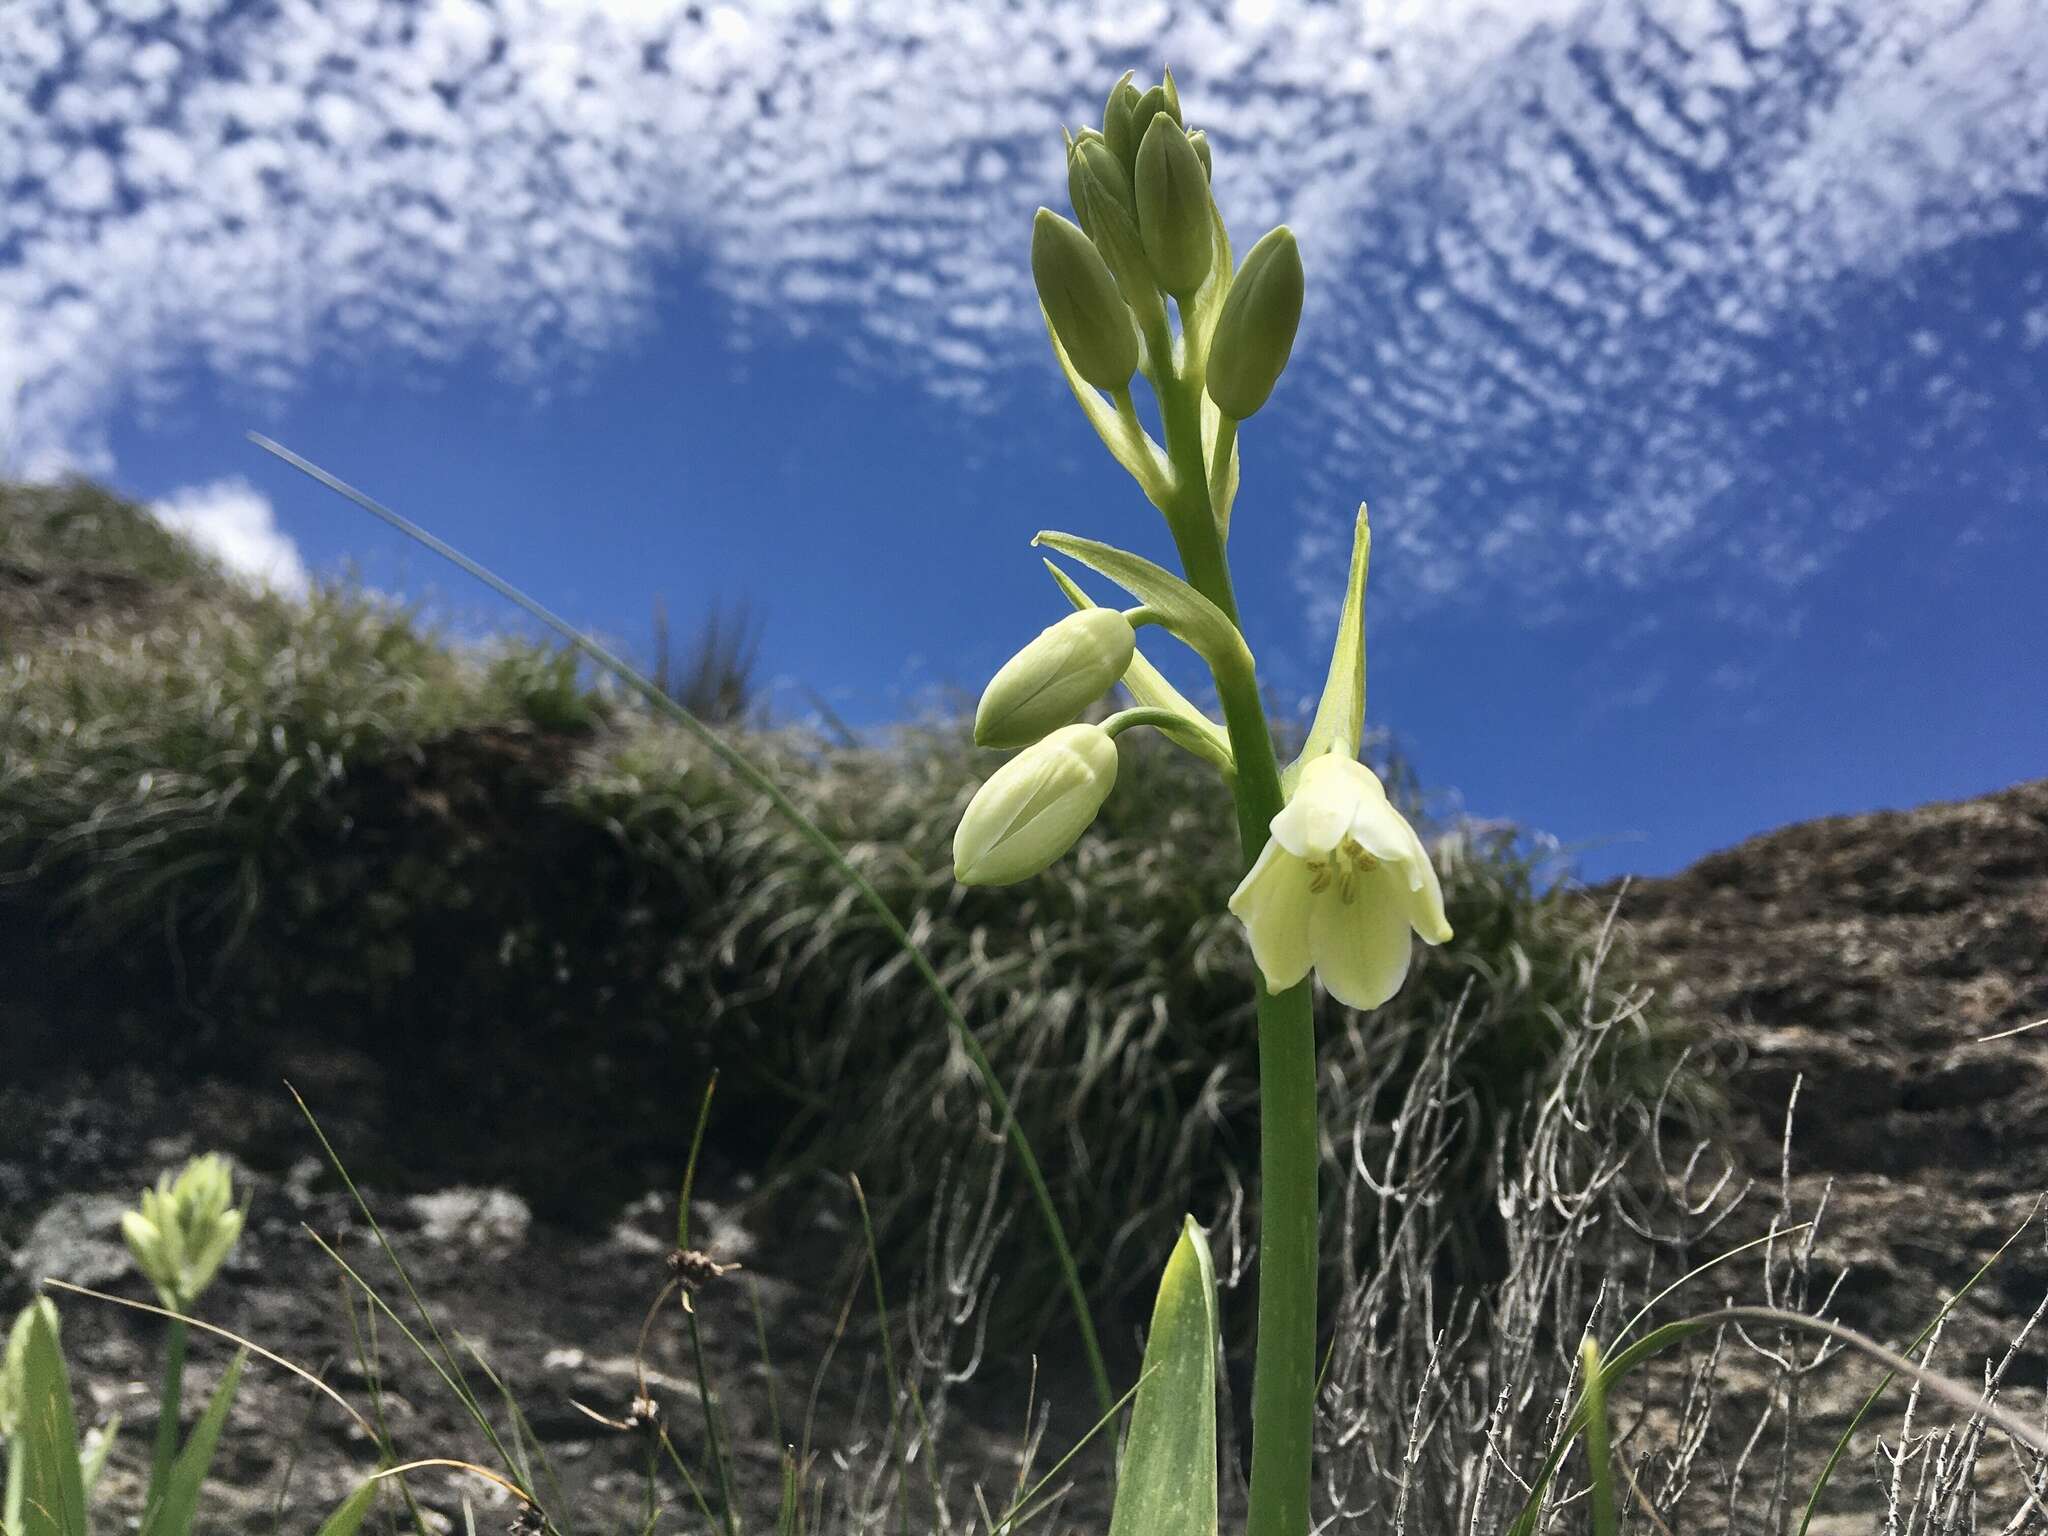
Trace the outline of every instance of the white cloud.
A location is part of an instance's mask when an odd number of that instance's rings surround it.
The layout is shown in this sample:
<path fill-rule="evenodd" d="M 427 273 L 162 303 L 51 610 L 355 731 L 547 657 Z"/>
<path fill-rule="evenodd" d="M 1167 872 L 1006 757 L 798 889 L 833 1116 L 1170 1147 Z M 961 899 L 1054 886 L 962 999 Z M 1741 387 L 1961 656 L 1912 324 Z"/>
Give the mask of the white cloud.
<path fill-rule="evenodd" d="M 155 518 L 242 577 L 294 596 L 309 587 L 309 575 L 295 542 L 278 528 L 269 499 L 244 479 L 232 478 L 179 489 L 151 507 Z"/>
<path fill-rule="evenodd" d="M 1869 356 L 1821 323 L 1804 359 L 1789 368 L 1771 348 L 1842 283 L 1880 284 L 1919 256 L 2010 226 L 2048 186 L 2048 61 L 2037 0 L 1393 0 L 1367 6 L 1228 0 L 1105 11 L 1093 0 L 979 8 L 948 0 L 794 0 L 773 8 L 639 0 L 377 0 L 256 7 L 13 0 L 0 27 L 0 162 L 14 182 L 0 224 L 0 442 L 19 464 L 105 466 L 106 425 L 124 404 L 147 404 L 194 364 L 250 390 L 289 389 L 316 359 L 444 362 L 478 347 L 539 387 L 644 323 L 657 264 L 688 247 L 731 306 L 736 332 L 827 333 L 855 369 L 890 368 L 969 410 L 999 401 L 1009 369 L 1046 366 L 1023 256 L 1031 206 L 1062 191 L 1056 125 L 1091 119 L 1116 72 L 1169 57 L 1218 154 L 1218 191 L 1242 240 L 1283 217 L 1300 221 L 1314 292 L 1290 408 L 1306 415 L 1293 445 L 1327 466 L 1310 522 L 1373 499 L 1395 593 L 1417 603 L 1548 593 L 1585 579 L 1632 587 L 1686 573 L 1708 553 L 1759 570 L 1818 569 L 1855 533 L 1831 522 L 1827 463 L 1792 487 L 1756 481 L 1759 437 L 1777 423 L 1847 414 Z M 2048 303 L 2038 270 L 2012 298 L 2016 326 Z"/>

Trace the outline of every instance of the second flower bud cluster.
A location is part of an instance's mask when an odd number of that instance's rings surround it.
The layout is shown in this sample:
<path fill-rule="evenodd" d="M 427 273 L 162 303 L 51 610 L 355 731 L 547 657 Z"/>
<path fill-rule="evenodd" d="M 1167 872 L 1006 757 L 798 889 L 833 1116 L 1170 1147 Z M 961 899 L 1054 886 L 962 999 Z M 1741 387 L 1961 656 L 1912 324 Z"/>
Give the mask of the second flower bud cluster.
<path fill-rule="evenodd" d="M 978 790 L 957 828 L 954 844 L 955 875 L 963 885 L 1007 885 L 1038 874 L 1062 856 L 1092 823 L 1115 784 L 1119 756 L 1111 733 L 1099 725 L 1074 723 L 1081 712 L 1121 681 L 1135 654 L 1135 634 L 1127 616 L 1110 608 L 1087 608 L 1052 625 L 1002 667 L 984 691 L 975 718 L 975 741 L 986 748 L 1022 748 Z"/>

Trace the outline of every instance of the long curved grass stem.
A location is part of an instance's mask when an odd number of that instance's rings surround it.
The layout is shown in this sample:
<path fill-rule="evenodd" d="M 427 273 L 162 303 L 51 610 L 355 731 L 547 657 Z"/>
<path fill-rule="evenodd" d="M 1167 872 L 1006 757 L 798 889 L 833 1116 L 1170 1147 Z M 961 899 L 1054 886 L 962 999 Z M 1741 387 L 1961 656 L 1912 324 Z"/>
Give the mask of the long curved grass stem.
<path fill-rule="evenodd" d="M 1030 1186 L 1058 1260 L 1084 1346 L 1100 1408 L 1106 1412 L 1115 1399 L 1079 1271 L 1040 1164 L 989 1059 L 930 962 L 889 905 L 829 837 L 757 765 L 622 658 L 477 561 L 308 460 L 261 434 L 248 434 L 254 444 L 461 569 L 552 630 L 638 694 L 651 708 L 685 729 L 748 786 L 758 792 L 846 879 L 906 954 L 943 1011 L 979 1079 Z"/>

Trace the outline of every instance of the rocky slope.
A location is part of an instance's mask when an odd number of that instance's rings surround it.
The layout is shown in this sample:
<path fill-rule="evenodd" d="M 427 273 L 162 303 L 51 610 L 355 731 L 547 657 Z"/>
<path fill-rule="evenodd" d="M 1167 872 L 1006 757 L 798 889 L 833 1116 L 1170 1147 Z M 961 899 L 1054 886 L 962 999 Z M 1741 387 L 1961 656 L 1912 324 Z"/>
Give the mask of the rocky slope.
<path fill-rule="evenodd" d="M 1834 1284 L 1837 1314 L 1894 1342 L 1910 1335 L 2028 1215 L 2048 1177 L 2048 1032 L 2010 1032 L 2048 1013 L 2048 779 L 1971 801 L 1791 826 L 1710 857 L 1677 877 L 1629 885 L 1621 909 L 1665 1008 L 1699 1029 L 1725 1070 L 1731 1152 L 1762 1185 L 1748 1220 L 1823 1215 L 1811 1262 L 1815 1297 Z M 135 1292 L 115 1230 L 120 1206 L 166 1160 L 219 1145 L 237 1154 L 252 1202 L 249 1238 L 205 1308 L 210 1316 L 326 1373 L 354 1399 L 370 1395 L 335 1270 L 305 1236 L 310 1227 L 381 1279 L 372 1238 L 284 1097 L 217 1085 L 172 1086 L 133 1076 L 0 1087 L 0 1303 L 12 1308 L 38 1273 Z M 622 1417 L 637 1389 L 634 1342 L 672 1235 L 672 1192 L 655 1189 L 596 1236 L 549 1227 L 506 1193 L 471 1189 L 379 1202 L 429 1301 L 519 1389 L 537 1439 L 564 1468 L 570 1506 L 593 1514 L 637 1507 L 646 1445 L 595 1423 L 574 1404 Z M 815 1445 L 857 1476 L 874 1465 L 876 1365 L 858 1335 L 836 1349 L 841 1307 L 862 1261 L 850 1225 L 788 1233 L 747 1212 L 745 1169 L 707 1168 L 698 1220 L 709 1247 L 748 1266 L 699 1297 L 711 1371 L 737 1452 L 750 1526 L 769 1522 L 782 1443 L 796 1440 L 817 1381 Z M 233 1437 L 214 1507 L 220 1530 L 302 1529 L 371 1459 L 359 1430 L 286 1377 L 259 1369 L 246 1387 L 242 1423 L 270 1428 Z M 107 1497 L 132 1506 L 148 1441 L 156 1323 L 75 1298 L 65 1303 L 67 1343 L 89 1412 L 127 1416 Z M 1956 1316 L 1935 1363 L 1969 1379 L 2022 1329 L 2048 1289 L 2048 1253 L 2036 1224 Z M 1023 1447 L 1024 1379 L 989 1371 L 954 1399 L 947 1433 L 955 1467 L 1002 1488 Z M 477 1432 L 385 1327 L 381 1342 L 387 1417 L 407 1455 L 478 1454 Z M 702 1445 L 695 1372 L 673 1303 L 651 1335 L 647 1379 L 687 1455 Z M 305 1086 L 345 1155 L 376 1131 L 349 1110 L 373 1064 L 308 1062 Z M 465 1491 L 496 1528 L 508 1514 L 490 1487 L 432 1474 L 417 1485 L 432 1514 L 457 1530 Z M 1821 1425 L 1840 1421 L 1871 1380 L 1861 1372 L 1820 1378 L 1813 1393 Z M 1987 1457 L 1987 1530 L 2020 1509 L 2010 1468 Z M 2027 1403 L 2043 1382 L 2042 1350 L 2026 1348 L 2005 1378 Z M 1872 1529 L 1867 1485 L 1816 1531 Z M 1087 1392 L 1059 1362 L 1045 1362 L 1052 1396 L 1078 1406 Z M 222 1349 L 195 1349 L 197 1387 L 219 1371 Z M 1797 1086 L 1796 1133 L 1781 1181 L 1782 1127 Z M 741 1277 L 760 1297 L 759 1328 Z"/>
<path fill-rule="evenodd" d="M 1711 856 L 1671 879 L 1633 883 L 1622 903 L 1663 1008 L 1726 1044 L 1736 1143 L 1752 1173 L 1774 1178 L 1780 1166 L 1785 1118 L 1797 1090 L 1791 1158 L 1793 1204 L 1810 1212 L 1828 1192 L 1820 1259 L 1850 1267 L 1840 1298 L 1843 1313 L 1881 1332 L 1912 1328 L 1996 1249 L 2048 1187 L 2048 1032 L 2021 1028 L 2048 1015 L 2048 780 L 2036 780 L 1979 799 L 1796 824 Z M 2040 1242 L 2023 1240 L 1999 1267 L 1982 1296 L 1982 1318 L 2003 1337 L 2039 1304 L 2048 1276 Z"/>

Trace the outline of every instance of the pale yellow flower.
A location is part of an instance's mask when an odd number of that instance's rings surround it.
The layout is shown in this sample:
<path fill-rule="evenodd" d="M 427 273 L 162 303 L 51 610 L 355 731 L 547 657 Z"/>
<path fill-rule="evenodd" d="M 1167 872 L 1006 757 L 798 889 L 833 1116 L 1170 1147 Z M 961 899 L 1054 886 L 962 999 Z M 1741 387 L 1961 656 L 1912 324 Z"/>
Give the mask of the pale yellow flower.
<path fill-rule="evenodd" d="M 1256 962 L 1270 989 L 1281 992 L 1299 983 L 1313 968 L 1333 998 L 1359 1010 L 1379 1007 L 1398 991 L 1410 966 L 1411 930 L 1429 944 L 1442 944 L 1452 936 L 1434 866 L 1414 829 L 1391 804 L 1380 781 L 1368 767 L 1341 755 L 1327 755 L 1304 766 L 1292 800 L 1273 819 L 1268 843 L 1231 898 L 1228 909 L 1244 924 Z"/>

